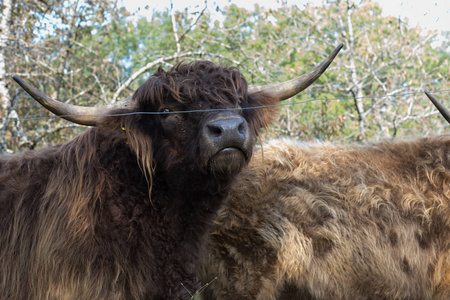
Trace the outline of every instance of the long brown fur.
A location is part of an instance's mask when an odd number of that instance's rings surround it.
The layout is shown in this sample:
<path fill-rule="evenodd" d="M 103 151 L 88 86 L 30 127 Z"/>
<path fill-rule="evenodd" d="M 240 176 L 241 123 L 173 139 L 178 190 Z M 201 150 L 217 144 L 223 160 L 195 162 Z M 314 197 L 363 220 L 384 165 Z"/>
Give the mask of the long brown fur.
<path fill-rule="evenodd" d="M 206 232 L 222 204 L 237 173 L 243 168 L 250 157 L 231 173 L 225 174 L 199 159 L 210 146 L 202 144 L 199 133 L 207 120 L 232 112 L 203 112 L 162 116 L 140 114 L 105 118 L 99 127 L 90 129 L 73 140 L 61 145 L 0 158 L 0 299 L 187 299 L 201 286 L 194 272 Z M 161 69 L 137 90 L 133 97 L 140 112 L 157 112 L 167 108 L 172 111 L 219 108 L 223 109 L 275 104 L 276 100 L 261 94 L 247 94 L 247 82 L 236 69 L 219 66 L 209 62 L 197 62 L 190 64 L 181 64 L 166 72 Z M 248 140 L 251 148 L 258 130 L 269 123 L 273 111 L 248 110 L 233 112 L 243 118 L 250 129 Z M 128 111 L 124 110 L 111 113 L 123 113 Z"/>
<path fill-rule="evenodd" d="M 433 299 L 450 300 L 450 135 L 404 142 L 387 142 L 365 146 L 342 146 L 325 143 L 305 143 L 288 140 L 277 140 L 264 146 L 264 162 L 257 151 L 249 165 L 240 175 L 209 236 L 208 251 L 200 271 L 204 284 L 210 283 L 202 295 L 204 299 Z"/>

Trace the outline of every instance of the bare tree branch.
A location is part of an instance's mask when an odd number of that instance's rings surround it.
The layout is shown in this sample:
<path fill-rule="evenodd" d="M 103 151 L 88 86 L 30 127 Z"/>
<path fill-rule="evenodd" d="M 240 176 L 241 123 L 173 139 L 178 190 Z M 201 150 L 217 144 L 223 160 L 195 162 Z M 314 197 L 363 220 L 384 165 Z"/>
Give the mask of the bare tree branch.
<path fill-rule="evenodd" d="M 178 35 L 178 32 L 176 24 L 175 12 L 173 7 L 173 3 L 174 2 L 170 1 L 171 7 L 170 14 L 171 12 L 171 18 L 173 31 L 176 44 L 177 49 L 176 54 L 178 54 L 181 52 L 181 48 L 180 39 Z"/>
<path fill-rule="evenodd" d="M 195 21 L 191 23 L 190 27 L 180 36 L 179 41 L 182 41 L 184 37 L 185 37 L 187 33 L 191 31 L 192 29 L 197 23 L 203 15 L 207 8 L 207 0 L 205 0 L 204 4 L 206 5 L 204 7 L 197 17 Z"/>

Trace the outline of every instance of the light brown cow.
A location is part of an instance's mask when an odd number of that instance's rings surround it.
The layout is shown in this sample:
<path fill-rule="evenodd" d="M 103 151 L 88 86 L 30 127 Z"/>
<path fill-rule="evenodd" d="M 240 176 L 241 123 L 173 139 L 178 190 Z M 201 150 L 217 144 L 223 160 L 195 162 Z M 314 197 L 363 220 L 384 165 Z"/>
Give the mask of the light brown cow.
<path fill-rule="evenodd" d="M 307 143 L 290 140 L 275 140 L 256 152 L 249 165 L 239 177 L 209 236 L 209 254 L 205 259 L 201 272 L 204 284 L 211 283 L 202 294 L 204 299 L 417 299 L 450 299 L 450 135 L 407 141 L 392 141 L 363 146 L 355 145 L 336 145 L 329 143 Z"/>

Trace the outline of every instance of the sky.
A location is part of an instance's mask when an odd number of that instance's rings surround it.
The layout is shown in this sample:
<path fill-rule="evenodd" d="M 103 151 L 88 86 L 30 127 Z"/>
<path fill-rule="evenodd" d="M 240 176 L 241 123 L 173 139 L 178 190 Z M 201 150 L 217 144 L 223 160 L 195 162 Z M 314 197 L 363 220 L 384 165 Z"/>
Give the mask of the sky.
<path fill-rule="evenodd" d="M 383 10 L 383 15 L 388 15 L 393 16 L 402 20 L 408 19 L 411 26 L 419 25 L 423 29 L 446 31 L 450 31 L 450 0 L 376 0 L 373 2 L 378 2 Z M 181 10 L 185 8 L 187 1 L 192 8 L 196 6 L 201 10 L 205 4 L 205 0 L 162 0 L 147 2 L 140 0 L 122 0 L 125 7 L 131 12 L 136 12 L 140 15 L 150 15 L 153 10 L 163 10 L 171 7 L 171 2 L 176 10 Z M 209 10 L 212 15 L 216 14 L 214 10 L 216 6 L 223 7 L 232 3 L 247 9 L 253 9 L 255 3 L 268 8 L 276 8 L 281 6 L 281 0 L 262 0 L 258 1 L 236 0 L 207 0 Z M 319 5 L 327 0 L 283 0 L 289 4 L 295 4 L 300 7 L 310 3 Z M 355 0 L 355 4 L 360 2 Z"/>

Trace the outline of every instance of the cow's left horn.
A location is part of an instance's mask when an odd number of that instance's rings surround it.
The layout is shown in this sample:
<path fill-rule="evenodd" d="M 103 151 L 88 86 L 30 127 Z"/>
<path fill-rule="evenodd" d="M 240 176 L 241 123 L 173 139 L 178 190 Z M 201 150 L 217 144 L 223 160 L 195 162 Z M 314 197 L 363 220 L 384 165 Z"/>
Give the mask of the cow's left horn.
<path fill-rule="evenodd" d="M 426 95 L 435 106 L 441 114 L 446 120 L 450 125 L 450 114 L 448 110 L 430 93 L 426 91 L 425 92 Z"/>
<path fill-rule="evenodd" d="M 55 100 L 44 94 L 17 76 L 13 76 L 14 80 L 31 96 L 47 109 L 57 115 L 72 122 L 82 125 L 93 126 L 98 126 L 100 118 L 106 116 L 112 109 L 121 108 L 127 108 L 129 109 L 133 107 L 133 102 L 131 101 L 131 97 L 116 103 L 109 105 L 98 107 L 86 107 L 74 105 Z"/>
<path fill-rule="evenodd" d="M 342 48 L 344 44 L 341 44 L 335 48 L 335 49 L 329 56 L 318 65 L 312 69 L 308 72 L 298 77 L 288 81 L 276 84 L 267 85 L 261 86 L 249 86 L 249 92 L 252 93 L 262 91 L 274 97 L 279 99 L 280 101 L 288 99 L 304 90 L 320 77 L 328 67 L 339 52 Z"/>

